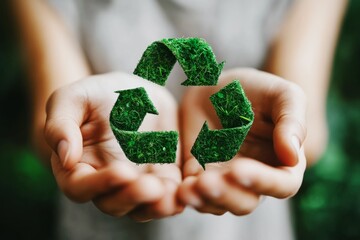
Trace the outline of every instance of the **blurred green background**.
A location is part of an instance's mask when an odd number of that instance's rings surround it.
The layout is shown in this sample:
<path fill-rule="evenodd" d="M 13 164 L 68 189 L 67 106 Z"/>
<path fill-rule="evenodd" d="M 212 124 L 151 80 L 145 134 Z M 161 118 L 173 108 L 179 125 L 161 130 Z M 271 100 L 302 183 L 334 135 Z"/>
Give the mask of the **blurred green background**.
<path fill-rule="evenodd" d="M 29 141 L 30 103 L 29 95 L 27 91 L 29 82 L 27 80 L 15 28 L 11 16 L 8 6 L 8 1 L 0 1 L 0 8 L 0 117 L 0 235 L 0 239 L 53 239 L 54 226 L 56 186 L 53 178 L 51 172 L 43 167 L 32 150 Z"/>
<path fill-rule="evenodd" d="M 360 33 L 359 29 L 360 19 L 360 0 L 351 0 L 337 48 L 328 101 L 328 115 L 330 131 L 330 139 L 327 151 L 320 162 L 314 167 L 307 171 L 302 188 L 293 201 L 295 225 L 298 239 L 343 239 L 360 239 L 360 137 Z M 0 115 L 0 239 L 53 239 L 55 214 L 56 214 L 56 186 L 50 171 L 42 166 L 31 149 L 29 141 L 29 134 L 30 110 L 27 80 L 15 28 L 6 1 L 0 1 L 0 10 Z"/>
<path fill-rule="evenodd" d="M 298 239 L 322 239 L 360 240 L 360 234 L 360 109 L 360 0 L 352 0 L 347 12 L 340 37 L 335 57 L 327 105 L 327 111 L 330 133 L 327 151 L 317 165 L 306 172 L 303 185 L 293 202 Z"/>

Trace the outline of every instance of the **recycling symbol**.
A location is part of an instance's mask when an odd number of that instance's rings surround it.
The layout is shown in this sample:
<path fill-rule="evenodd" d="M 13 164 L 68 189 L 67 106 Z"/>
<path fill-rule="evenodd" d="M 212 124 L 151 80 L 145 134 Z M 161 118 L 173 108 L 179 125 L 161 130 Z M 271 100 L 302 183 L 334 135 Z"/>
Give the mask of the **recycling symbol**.
<path fill-rule="evenodd" d="M 119 95 L 110 114 L 110 126 L 118 142 L 126 156 L 129 160 L 138 164 L 151 163 L 174 163 L 176 158 L 176 152 L 178 140 L 178 135 L 177 131 L 137 132 L 147 113 L 158 114 L 145 89 L 141 87 L 139 88 L 116 91 Z M 205 86 L 216 85 L 225 62 L 218 63 L 211 48 L 202 38 L 170 38 L 154 42 L 147 48 L 134 71 L 134 74 L 160 85 L 164 86 L 177 60 L 188 78 L 182 85 L 189 86 Z M 238 80 L 235 80 L 210 97 L 213 106 L 220 120 L 223 129 L 210 130 L 206 121 L 204 124 L 191 150 L 193 155 L 204 169 L 206 163 L 227 161 L 233 158 L 239 150 L 253 122 L 254 116 L 250 102 L 247 98 Z"/>

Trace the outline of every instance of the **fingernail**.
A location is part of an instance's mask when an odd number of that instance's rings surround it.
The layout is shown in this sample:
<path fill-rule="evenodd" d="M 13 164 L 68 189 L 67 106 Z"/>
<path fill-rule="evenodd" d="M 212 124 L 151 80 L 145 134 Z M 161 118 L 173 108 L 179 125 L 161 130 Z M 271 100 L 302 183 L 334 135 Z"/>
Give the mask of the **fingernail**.
<path fill-rule="evenodd" d="M 61 140 L 58 145 L 57 152 L 58 155 L 64 167 L 68 159 L 69 155 L 69 145 L 67 141 L 63 140 Z"/>
<path fill-rule="evenodd" d="M 295 136 L 292 136 L 291 140 L 292 144 L 294 147 L 298 155 L 300 148 L 300 143 L 299 139 Z"/>

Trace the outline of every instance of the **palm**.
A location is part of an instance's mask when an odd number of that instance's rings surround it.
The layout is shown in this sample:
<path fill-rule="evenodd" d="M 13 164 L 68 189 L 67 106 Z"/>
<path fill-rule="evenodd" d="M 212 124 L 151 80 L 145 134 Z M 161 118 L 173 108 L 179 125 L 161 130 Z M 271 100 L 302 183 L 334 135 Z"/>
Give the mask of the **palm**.
<path fill-rule="evenodd" d="M 250 94 L 249 99 L 252 103 L 253 108 L 255 113 L 255 117 L 253 125 L 243 143 L 239 152 L 235 158 L 240 157 L 246 157 L 261 161 L 271 165 L 278 164 L 278 160 L 274 151 L 273 144 L 273 134 L 274 125 L 271 120 L 262 112 L 262 108 L 264 108 L 264 104 L 260 99 L 252 98 Z M 185 102 L 186 106 L 183 106 L 183 115 L 191 116 L 197 120 L 191 122 L 193 129 L 198 129 L 197 134 L 200 130 L 203 122 L 207 121 L 211 129 L 221 129 L 222 127 L 213 107 L 209 99 L 209 96 L 219 90 L 221 87 L 219 86 L 214 88 L 214 87 L 199 89 L 194 89 L 189 91 L 189 95 L 202 96 L 193 100 L 192 102 Z M 207 164 L 205 168 L 222 170 L 226 169 L 228 162 L 216 163 Z M 184 155 L 191 159 L 191 163 L 195 163 L 195 159 L 189 154 L 191 145 L 195 140 L 195 135 L 192 135 L 191 140 L 186 146 Z M 195 121 L 198 126 L 193 126 Z"/>
<path fill-rule="evenodd" d="M 254 122 L 237 155 L 235 158 L 245 157 L 268 164 L 272 166 L 278 166 L 284 164 L 284 159 L 280 160 L 278 157 L 278 152 L 276 147 L 274 131 L 275 127 L 274 120 L 274 101 L 268 99 L 274 99 L 275 94 L 281 94 L 280 88 L 283 81 L 276 80 L 279 84 L 279 90 L 275 84 L 269 84 L 265 81 L 272 83 L 274 77 L 265 74 L 247 70 L 235 70 L 224 73 L 221 77 L 220 82 L 217 87 L 206 87 L 189 89 L 182 104 L 183 130 L 185 137 L 184 149 L 185 165 L 199 165 L 190 153 L 191 148 L 204 122 L 207 121 L 211 129 L 221 129 L 222 127 L 214 109 L 209 99 L 210 96 L 235 79 L 241 79 L 244 90 L 252 105 L 255 116 Z M 222 170 L 226 169 L 228 162 L 205 165 L 210 169 L 218 169 Z M 187 167 L 184 168 L 185 176 L 187 176 Z"/>
<path fill-rule="evenodd" d="M 96 168 L 103 166 L 110 162 L 115 160 L 126 161 L 130 163 L 121 149 L 111 130 L 109 123 L 109 115 L 118 95 L 114 91 L 120 89 L 128 89 L 137 87 L 147 82 L 137 79 L 132 79 L 133 83 L 126 86 L 122 83 L 121 86 L 112 79 L 106 78 L 92 83 L 97 85 L 101 84 L 101 87 L 94 87 L 87 83 L 86 87 L 87 95 L 92 97 L 88 103 L 89 112 L 86 121 L 82 124 L 81 129 L 84 147 L 83 148 L 83 162 L 87 163 Z M 176 129 L 167 129 L 167 126 L 164 126 L 162 119 L 176 120 L 176 116 L 171 116 L 172 112 L 162 110 L 162 106 L 158 106 L 161 116 L 147 116 L 139 130 L 148 131 L 173 130 L 178 130 Z M 172 101 L 166 98 L 168 97 L 160 93 L 158 93 L 157 86 L 155 88 L 151 85 L 146 89 L 154 94 L 151 95 L 156 98 L 151 100 L 155 103 L 163 102 L 161 103 Z M 132 164 L 142 171 L 148 171 L 148 166 L 142 167 Z M 176 128 L 177 123 L 168 123 Z M 162 165 L 156 167 L 160 167 L 165 165 Z"/>
<path fill-rule="evenodd" d="M 117 143 L 115 138 L 110 129 L 109 124 L 108 116 L 114 103 L 116 99 L 115 94 L 105 94 L 106 98 L 102 98 L 95 102 L 91 102 L 90 107 L 90 112 L 88 118 L 81 127 L 81 131 L 83 139 L 83 153 L 82 162 L 86 163 L 90 165 L 95 168 L 99 168 L 114 160 L 120 160 L 124 161 L 126 159 L 121 149 Z"/>
<path fill-rule="evenodd" d="M 304 139 L 303 123 L 305 114 L 304 96 L 299 88 L 275 76 L 254 70 L 244 69 L 235 69 L 224 73 L 221 77 L 220 84 L 215 87 L 194 88 L 187 90 L 181 110 L 184 152 L 184 161 L 183 172 L 185 179 L 179 190 L 179 197 L 181 201 L 194 207 L 200 212 L 218 214 L 223 214 L 228 211 L 236 215 L 244 215 L 254 210 L 258 204 L 260 195 L 267 195 L 279 198 L 290 197 L 299 189 L 306 164 L 306 160 L 303 152 L 300 148 L 300 144 Z M 254 123 L 243 143 L 239 152 L 232 160 L 227 162 L 206 164 L 206 172 L 200 165 L 190 153 L 191 148 L 204 122 L 207 121 L 210 129 L 222 129 L 221 124 L 208 97 L 235 79 L 239 79 L 247 96 L 251 102 L 255 115 Z M 297 139 L 299 139 L 299 146 L 295 147 Z"/>
<path fill-rule="evenodd" d="M 149 169 L 158 169 L 157 173 L 163 169 L 169 170 L 169 167 L 165 165 L 154 165 L 156 166 L 145 165 L 141 166 L 130 162 L 126 157 L 110 128 L 108 116 L 117 94 L 113 94 L 115 97 L 109 97 L 102 99 L 99 103 L 94 103 L 94 110 L 90 113 L 88 121 L 81 126 L 81 130 L 84 144 L 83 151 L 83 157 L 81 162 L 86 163 L 95 168 L 99 168 L 106 165 L 110 162 L 115 160 L 124 161 L 134 166 L 141 172 L 147 172 L 152 171 Z M 140 129 L 145 129 L 155 131 L 162 130 L 157 117 L 149 117 L 143 123 Z M 174 164 L 170 164 L 174 167 L 170 168 L 175 172 L 178 167 Z M 170 115 L 167 119 L 171 119 Z M 180 174 L 173 174 L 176 176 Z"/>
<path fill-rule="evenodd" d="M 255 115 L 254 123 L 253 124 L 239 151 L 239 156 L 246 157 L 258 160 L 273 166 L 281 164 L 274 150 L 273 133 L 274 128 L 274 124 L 271 119 L 271 117 L 266 115 L 266 113 L 262 112 L 262 108 L 264 107 L 265 103 L 259 103 L 259 100 L 253 99 L 249 95 L 249 99 L 252 103 Z"/>
<path fill-rule="evenodd" d="M 129 214 L 139 220 L 170 215 L 180 212 L 182 207 L 178 205 L 175 198 L 176 186 L 181 183 L 180 161 L 178 153 L 176 163 L 163 165 L 144 165 L 140 166 L 130 162 L 122 151 L 110 128 L 109 121 L 110 112 L 117 98 L 116 90 L 129 89 L 140 87 L 144 87 L 161 116 L 147 116 L 140 127 L 140 131 L 178 130 L 177 107 L 170 94 L 164 89 L 149 82 L 133 76 L 119 73 L 91 77 L 59 90 L 52 98 L 49 103 L 55 116 L 50 116 L 49 122 L 60 123 L 65 117 L 76 118 L 77 130 L 82 139 L 77 140 L 75 157 L 67 161 L 67 169 L 62 167 L 58 158 L 54 153 L 52 159 L 53 171 L 59 185 L 68 196 L 78 202 L 93 200 L 99 209 L 111 215 L 118 216 Z M 56 115 L 68 108 L 73 108 L 72 112 L 62 115 Z M 69 106 L 73 103 L 77 106 Z M 50 139 L 52 134 L 48 134 Z"/>
<path fill-rule="evenodd" d="M 255 114 L 254 122 L 240 149 L 238 153 L 233 160 L 244 157 L 263 162 L 269 165 L 276 166 L 280 165 L 281 163 L 277 157 L 274 150 L 273 135 L 274 125 L 271 120 L 272 119 L 267 118 L 261 110 L 264 104 L 257 104 L 260 102 L 255 99 L 251 99 L 249 95 L 249 100 L 253 103 L 252 106 L 254 110 Z M 209 111 L 208 118 L 203 120 L 208 121 L 210 126 L 212 126 L 217 129 L 221 129 L 222 127 L 219 122 L 218 117 L 214 115 L 213 110 Z M 220 163 L 212 163 L 207 165 L 207 168 L 212 169 L 225 170 L 228 162 Z"/>

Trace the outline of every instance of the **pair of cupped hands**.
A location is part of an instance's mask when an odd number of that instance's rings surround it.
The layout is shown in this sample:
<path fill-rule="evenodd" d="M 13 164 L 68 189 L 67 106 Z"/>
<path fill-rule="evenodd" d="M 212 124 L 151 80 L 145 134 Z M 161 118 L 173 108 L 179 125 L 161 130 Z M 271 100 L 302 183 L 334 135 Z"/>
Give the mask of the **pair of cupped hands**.
<path fill-rule="evenodd" d="M 54 91 L 47 104 L 47 117 L 45 129 L 45 137 L 52 150 L 51 163 L 53 172 L 59 187 L 74 202 L 85 202 L 92 201 L 98 209 L 107 214 L 118 217 L 127 215 L 138 221 L 146 221 L 170 216 L 181 213 L 187 205 L 202 213 L 208 213 L 219 215 L 230 212 L 236 215 L 244 215 L 253 211 L 259 204 L 261 196 L 270 196 L 278 198 L 287 198 L 293 196 L 298 190 L 301 184 L 306 166 L 306 160 L 302 146 L 306 135 L 305 120 L 306 105 L 304 94 L 297 85 L 270 74 L 252 69 L 234 69 L 222 72 L 218 85 L 213 87 L 189 87 L 179 105 L 165 88 L 135 76 L 122 73 L 113 73 L 88 77 Z M 177 130 L 180 134 L 180 142 L 178 147 L 176 164 L 155 164 L 137 165 L 126 159 L 109 126 L 109 115 L 118 95 L 113 91 L 141 87 L 145 88 L 160 115 L 147 115 L 138 131 L 148 131 Z M 208 164 L 205 171 L 191 154 L 190 150 L 205 120 L 211 129 L 222 128 L 209 99 L 210 96 L 235 79 L 238 79 L 251 103 L 255 114 L 255 120 L 238 154 L 229 162 Z"/>

